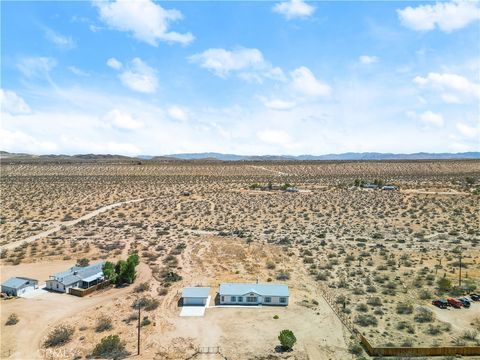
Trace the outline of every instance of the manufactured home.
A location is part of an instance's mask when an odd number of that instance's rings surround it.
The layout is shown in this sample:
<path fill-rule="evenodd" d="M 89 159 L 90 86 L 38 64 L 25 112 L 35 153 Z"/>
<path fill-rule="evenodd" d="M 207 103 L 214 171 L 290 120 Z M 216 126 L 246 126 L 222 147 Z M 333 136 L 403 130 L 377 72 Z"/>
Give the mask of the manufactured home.
<path fill-rule="evenodd" d="M 68 293 L 70 288 L 77 288 L 86 289 L 97 284 L 102 282 L 104 279 L 103 268 L 104 262 L 100 262 L 95 264 L 83 267 L 75 266 L 65 271 L 50 276 L 49 280 L 46 281 L 46 289 L 54 291 Z"/>
<path fill-rule="evenodd" d="M 283 284 L 268 284 L 246 283 L 220 283 L 219 298 L 219 303 L 222 305 L 268 305 L 287 306 L 289 299 L 289 290 L 287 285 Z"/>
<path fill-rule="evenodd" d="M 12 277 L 1 284 L 1 292 L 10 296 L 20 296 L 24 294 L 34 290 L 38 288 L 38 281 L 34 279 L 23 277 Z"/>

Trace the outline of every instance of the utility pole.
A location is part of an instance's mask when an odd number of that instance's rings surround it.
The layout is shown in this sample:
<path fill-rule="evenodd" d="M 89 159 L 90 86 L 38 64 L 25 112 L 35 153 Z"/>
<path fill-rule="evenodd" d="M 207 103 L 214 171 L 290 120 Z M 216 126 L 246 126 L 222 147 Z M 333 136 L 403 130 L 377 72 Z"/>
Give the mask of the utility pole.
<path fill-rule="evenodd" d="M 461 276 L 462 264 L 461 260 L 462 262 L 462 254 L 460 251 L 459 256 L 459 287 L 461 287 Z"/>
<path fill-rule="evenodd" d="M 138 324 L 137 341 L 137 355 L 140 355 L 140 337 L 141 319 L 140 321 L 141 315 L 141 309 L 140 302 L 137 297 L 138 315 Z"/>

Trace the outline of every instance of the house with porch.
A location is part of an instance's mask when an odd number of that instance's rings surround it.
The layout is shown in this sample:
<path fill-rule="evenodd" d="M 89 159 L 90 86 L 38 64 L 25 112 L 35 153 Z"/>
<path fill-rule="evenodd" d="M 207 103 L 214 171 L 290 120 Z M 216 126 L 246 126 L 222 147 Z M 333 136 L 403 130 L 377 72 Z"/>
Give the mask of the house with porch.
<path fill-rule="evenodd" d="M 247 283 L 221 283 L 219 291 L 219 303 L 222 305 L 268 305 L 287 306 L 289 299 L 289 290 L 287 285 L 283 284 L 269 284 Z"/>
<path fill-rule="evenodd" d="M 65 271 L 51 275 L 46 282 L 46 289 L 59 292 L 68 293 L 70 289 L 74 288 L 87 289 L 104 281 L 103 266 L 105 262 L 99 262 L 85 267 L 78 266 L 74 266 Z"/>

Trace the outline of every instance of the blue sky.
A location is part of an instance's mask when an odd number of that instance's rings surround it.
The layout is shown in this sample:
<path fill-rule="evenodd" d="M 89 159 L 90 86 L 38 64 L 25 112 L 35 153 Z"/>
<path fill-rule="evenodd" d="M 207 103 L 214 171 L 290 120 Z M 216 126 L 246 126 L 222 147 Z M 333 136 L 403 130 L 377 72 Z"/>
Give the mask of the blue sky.
<path fill-rule="evenodd" d="M 1 149 L 14 152 L 47 153 L 113 153 L 129 155 L 211 151 L 244 154 L 318 154 L 348 152 L 450 152 L 479 151 L 480 51 L 480 6 L 478 2 L 457 1 L 435 2 L 304 2 L 300 0 L 280 2 L 259 1 L 189 2 L 125 1 L 1 2 Z"/>

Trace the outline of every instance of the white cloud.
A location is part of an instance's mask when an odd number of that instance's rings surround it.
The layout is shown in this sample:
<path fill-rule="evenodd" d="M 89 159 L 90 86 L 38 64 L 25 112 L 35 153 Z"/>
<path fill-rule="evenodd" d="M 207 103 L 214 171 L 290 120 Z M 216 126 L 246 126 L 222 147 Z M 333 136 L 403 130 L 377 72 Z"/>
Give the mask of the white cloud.
<path fill-rule="evenodd" d="M 59 150 L 57 145 L 54 143 L 49 141 L 39 140 L 28 134 L 24 132 L 17 130 L 10 131 L 6 129 L 0 129 L 0 133 L 1 145 L 2 150 L 12 152 L 25 152 L 34 154 L 38 154 L 53 153 Z"/>
<path fill-rule="evenodd" d="M 439 113 L 435 113 L 431 111 L 426 111 L 419 115 L 419 119 L 424 122 L 435 125 L 436 126 L 443 126 L 444 122 L 443 116 Z"/>
<path fill-rule="evenodd" d="M 264 105 L 268 108 L 274 110 L 281 110 L 279 111 L 289 110 L 295 107 L 296 103 L 292 101 L 287 101 L 279 99 L 269 99 L 271 100 L 266 100 L 264 101 Z"/>
<path fill-rule="evenodd" d="M 283 72 L 279 67 L 274 67 L 265 60 L 261 51 L 254 48 L 240 48 L 232 50 L 228 50 L 220 48 L 212 48 L 197 54 L 190 56 L 189 60 L 200 65 L 200 67 L 205 68 L 221 78 L 226 78 L 232 73 L 237 73 L 240 78 L 249 81 L 261 82 L 263 78 L 268 78 L 281 81 L 286 78 Z"/>
<path fill-rule="evenodd" d="M 156 70 L 152 68 L 146 64 L 139 58 L 134 58 L 131 62 L 130 66 L 123 71 L 119 74 L 120 79 L 124 85 L 132 90 L 139 92 L 146 93 L 154 93 L 158 86 L 158 80 L 156 74 Z"/>
<path fill-rule="evenodd" d="M 25 77 L 31 78 L 45 75 L 49 73 L 57 64 L 56 60 L 52 58 L 46 57 L 25 57 L 18 60 L 17 67 Z"/>
<path fill-rule="evenodd" d="M 308 4 L 302 0 L 290 0 L 275 4 L 272 9 L 273 11 L 282 15 L 288 20 L 296 18 L 307 18 L 311 16 L 315 11 L 315 7 Z"/>
<path fill-rule="evenodd" d="M 401 10 L 396 11 L 403 25 L 411 29 L 418 31 L 428 31 L 433 30 L 437 27 L 444 32 L 449 32 L 460 29 L 475 21 L 480 19 L 480 9 L 477 1 L 460 1 L 442 2 L 438 2 L 433 5 L 421 5 L 417 7 L 407 7 Z"/>
<path fill-rule="evenodd" d="M 322 82 L 317 79 L 310 69 L 302 66 L 302 67 L 296 69 L 290 74 L 292 78 L 292 85 L 294 89 L 301 94 L 312 97 L 326 96 L 330 95 L 331 91 L 331 87 L 329 85 Z"/>
<path fill-rule="evenodd" d="M 436 89 L 443 90 L 450 90 L 456 91 L 463 94 L 475 97 L 480 98 L 480 85 L 472 82 L 466 78 L 462 76 L 456 74 L 446 73 L 430 73 L 425 77 L 418 76 L 413 79 L 414 83 L 420 86 L 431 86 Z"/>
<path fill-rule="evenodd" d="M 291 141 L 290 135 L 286 132 L 282 130 L 274 130 L 266 129 L 258 132 L 257 131 L 257 136 L 261 141 L 272 144 L 276 144 L 285 146 L 289 144 Z"/>
<path fill-rule="evenodd" d="M 450 104 L 457 104 L 461 103 L 461 101 L 459 97 L 455 95 L 449 94 L 442 94 L 441 97 L 444 102 Z"/>
<path fill-rule="evenodd" d="M 479 124 L 475 127 L 473 127 L 463 123 L 457 123 L 456 126 L 457 130 L 465 137 L 469 138 L 476 139 L 478 140 L 480 135 Z"/>
<path fill-rule="evenodd" d="M 168 115 L 173 119 L 180 121 L 184 121 L 188 120 L 188 112 L 184 109 L 178 106 L 171 106 L 168 110 Z"/>
<path fill-rule="evenodd" d="M 367 65 L 371 64 L 376 63 L 379 61 L 379 58 L 376 56 L 363 55 L 359 57 L 359 60 L 361 64 Z"/>
<path fill-rule="evenodd" d="M 75 47 L 76 45 L 72 38 L 60 34 L 52 30 L 53 29 L 46 28 L 45 31 L 45 37 L 54 44 L 58 47 L 64 49 L 71 49 Z"/>
<path fill-rule="evenodd" d="M 115 58 L 109 58 L 107 61 L 107 65 L 112 68 L 116 70 L 120 70 L 122 67 L 122 63 Z"/>
<path fill-rule="evenodd" d="M 0 96 L 1 112 L 7 112 L 11 114 L 27 114 L 31 112 L 30 108 L 23 98 L 22 98 L 12 91 L 0 89 Z"/>
<path fill-rule="evenodd" d="M 86 77 L 90 76 L 90 73 L 87 72 L 75 66 L 69 66 L 68 69 L 73 73 L 76 75 Z"/>
<path fill-rule="evenodd" d="M 137 0 L 135 1 L 94 1 L 94 5 L 98 8 L 100 17 L 110 28 L 121 31 L 132 33 L 135 38 L 154 46 L 158 46 L 158 41 L 175 42 L 183 44 L 187 44 L 194 40 L 194 36 L 190 33 L 180 33 L 168 30 L 171 23 L 182 19 L 183 17 L 180 11 L 173 9 L 165 9 L 152 1 L 148 0 Z"/>
<path fill-rule="evenodd" d="M 133 118 L 131 114 L 116 109 L 109 111 L 104 117 L 104 120 L 108 123 L 112 124 L 115 127 L 126 130 L 134 130 L 139 129 L 143 127 L 143 123 L 140 121 Z"/>

